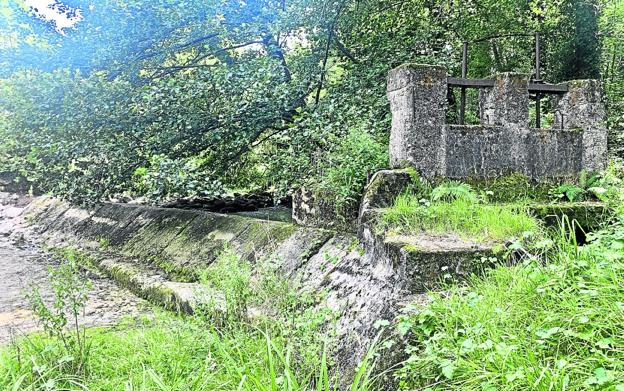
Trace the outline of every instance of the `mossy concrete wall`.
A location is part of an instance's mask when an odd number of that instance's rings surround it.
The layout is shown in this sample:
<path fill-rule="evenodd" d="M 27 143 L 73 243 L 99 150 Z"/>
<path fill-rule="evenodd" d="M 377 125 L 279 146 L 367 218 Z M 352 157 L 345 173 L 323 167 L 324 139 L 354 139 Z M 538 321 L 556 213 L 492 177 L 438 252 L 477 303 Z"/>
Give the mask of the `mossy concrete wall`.
<path fill-rule="evenodd" d="M 390 160 L 392 168 L 413 167 L 424 177 L 469 178 L 492 178 L 511 172 L 517 172 L 539 181 L 558 179 L 576 178 L 582 170 L 592 172 L 604 169 L 607 161 L 607 143 L 606 112 L 599 81 L 594 80 L 567 82 L 568 90 L 556 100 L 554 127 L 547 129 L 531 128 L 529 122 L 529 84 L 527 75 L 508 73 L 495 75 L 493 87 L 480 89 L 480 126 L 449 125 L 446 119 L 448 87 L 446 69 L 438 66 L 407 64 L 389 72 L 387 89 L 392 115 L 392 126 L 390 138 Z"/>
<path fill-rule="evenodd" d="M 200 211 L 121 204 L 104 204 L 89 208 L 74 207 L 60 200 L 46 197 L 35 199 L 26 210 L 26 217 L 34 223 L 39 234 L 44 235 L 47 240 L 110 248 L 124 256 L 135 257 L 160 266 L 166 264 L 167 271 L 190 280 L 197 280 L 197 273 L 212 263 L 224 248 L 229 247 L 250 261 L 254 261 L 263 256 L 278 256 L 287 264 L 297 264 L 300 259 L 311 255 L 334 235 L 331 231 L 301 227 L 288 223 L 262 220 L 233 215 L 226 215 Z"/>
<path fill-rule="evenodd" d="M 99 264 L 113 263 L 114 278 L 134 291 L 146 293 L 151 297 L 162 296 L 179 306 L 186 305 L 186 300 L 177 299 L 166 289 L 172 285 L 190 284 L 197 280 L 199 273 L 216 260 L 222 249 L 227 246 L 237 251 L 253 263 L 266 256 L 278 269 L 278 273 L 292 282 L 292 286 L 302 292 L 312 293 L 317 299 L 316 308 L 336 314 L 331 334 L 335 336 L 335 367 L 345 379 L 349 378 L 379 332 L 375 325 L 376 321 L 382 319 L 391 321 L 397 315 L 400 305 L 410 293 L 404 290 L 405 283 L 396 284 L 395 276 L 399 275 L 392 261 L 365 256 L 354 235 L 336 233 L 332 231 L 252 218 L 191 210 L 168 209 L 124 204 L 104 204 L 89 208 L 79 208 L 53 198 L 36 198 L 23 213 L 49 246 L 70 246 L 107 255 Z M 165 271 L 170 281 L 154 283 L 149 274 L 150 270 Z M 142 277 L 132 270 L 144 270 Z"/>

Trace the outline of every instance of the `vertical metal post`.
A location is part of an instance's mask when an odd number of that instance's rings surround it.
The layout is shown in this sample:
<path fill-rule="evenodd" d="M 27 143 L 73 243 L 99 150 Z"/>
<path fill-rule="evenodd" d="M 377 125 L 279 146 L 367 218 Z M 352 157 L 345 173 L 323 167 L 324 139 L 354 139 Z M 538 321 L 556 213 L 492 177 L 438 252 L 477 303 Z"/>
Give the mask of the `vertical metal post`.
<path fill-rule="evenodd" d="M 541 54 L 540 49 L 540 33 L 536 31 L 535 36 L 535 56 L 536 60 L 535 67 L 535 82 L 541 82 L 541 77 L 540 58 Z"/>
<path fill-rule="evenodd" d="M 540 33 L 536 31 L 535 36 L 535 78 L 534 83 L 542 83 L 541 77 L 540 60 Z M 535 108 L 536 124 L 536 128 L 541 128 L 541 94 L 536 92 L 536 104 Z"/>
<path fill-rule="evenodd" d="M 460 125 L 463 125 L 465 121 L 466 91 L 466 87 L 461 87 L 460 103 L 460 107 L 459 120 Z M 467 77 L 467 60 L 468 42 L 464 40 L 463 45 L 462 56 L 461 75 L 462 79 Z"/>

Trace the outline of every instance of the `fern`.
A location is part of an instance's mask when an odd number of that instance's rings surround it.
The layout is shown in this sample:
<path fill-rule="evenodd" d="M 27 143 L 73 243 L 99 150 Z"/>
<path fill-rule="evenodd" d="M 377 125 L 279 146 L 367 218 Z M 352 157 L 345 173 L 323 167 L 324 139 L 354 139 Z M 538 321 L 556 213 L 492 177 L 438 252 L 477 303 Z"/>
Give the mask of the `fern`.
<path fill-rule="evenodd" d="M 433 201 L 443 201 L 450 202 L 459 199 L 472 202 L 476 202 L 478 197 L 470 185 L 457 181 L 447 181 L 434 188 L 431 194 Z"/>
<path fill-rule="evenodd" d="M 561 198 L 565 197 L 570 201 L 578 201 L 582 199 L 584 195 L 585 191 L 581 187 L 571 184 L 562 184 L 555 189 L 554 193 L 558 195 Z"/>

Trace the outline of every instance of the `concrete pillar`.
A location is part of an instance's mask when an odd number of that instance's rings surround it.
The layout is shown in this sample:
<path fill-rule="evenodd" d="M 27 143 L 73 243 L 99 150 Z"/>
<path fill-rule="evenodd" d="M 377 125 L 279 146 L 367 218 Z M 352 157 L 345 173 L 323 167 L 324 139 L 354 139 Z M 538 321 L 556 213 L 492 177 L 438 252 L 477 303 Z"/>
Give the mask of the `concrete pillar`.
<path fill-rule="evenodd" d="M 527 174 L 529 159 L 527 150 L 529 146 L 527 141 L 530 137 L 529 124 L 529 108 L 528 75 L 513 73 L 507 73 L 494 75 L 494 87 L 480 90 L 480 118 L 483 125 L 500 126 L 504 128 L 504 133 L 498 138 L 506 143 L 503 154 L 497 148 L 499 173 L 510 172 L 519 172 Z M 495 152 L 495 150 L 488 151 L 489 147 L 484 154 L 489 155 Z M 492 141 L 485 146 L 499 144 Z M 486 159 L 494 159 L 491 155 Z"/>
<path fill-rule="evenodd" d="M 447 101 L 447 72 L 445 67 L 416 64 L 407 64 L 390 71 L 388 79 L 387 90 L 392 116 L 392 126 L 390 138 L 390 163 L 393 168 L 414 167 L 423 175 L 428 176 L 445 175 L 445 141 Z"/>
<path fill-rule="evenodd" d="M 503 126 L 514 125 L 524 128 L 528 128 L 529 124 L 529 117 L 528 113 L 529 105 L 528 76 L 523 74 L 513 73 L 503 73 L 495 75 L 495 82 L 494 87 L 480 90 L 480 116 L 482 124 Z"/>
<path fill-rule="evenodd" d="M 562 128 L 571 131 L 577 131 L 582 132 L 582 159 L 581 168 L 587 172 L 599 171 L 605 168 L 607 163 L 607 140 L 606 111 L 601 86 L 599 80 L 579 80 L 567 82 L 569 91 L 556 100 L 554 118 L 554 129 Z"/>

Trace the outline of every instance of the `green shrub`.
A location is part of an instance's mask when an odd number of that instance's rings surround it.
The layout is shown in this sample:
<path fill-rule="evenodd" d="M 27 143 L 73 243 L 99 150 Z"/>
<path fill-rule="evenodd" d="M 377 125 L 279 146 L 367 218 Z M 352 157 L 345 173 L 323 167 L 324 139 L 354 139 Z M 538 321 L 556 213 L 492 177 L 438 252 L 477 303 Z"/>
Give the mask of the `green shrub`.
<path fill-rule="evenodd" d="M 75 253 L 70 252 L 60 265 L 49 268 L 49 280 L 53 294 L 53 301 L 43 297 L 38 286 L 33 285 L 26 295 L 33 313 L 42 327 L 46 338 L 34 342 L 27 340 L 26 348 L 32 353 L 26 357 L 21 357 L 22 353 L 19 346 L 14 346 L 17 350 L 18 371 L 22 371 L 25 375 L 14 379 L 15 383 L 29 385 L 34 388 L 50 388 L 50 380 L 60 381 L 66 384 L 73 384 L 79 377 L 88 373 L 92 342 L 88 337 L 86 330 L 79 322 L 79 318 L 82 314 L 86 304 L 88 292 L 91 286 L 90 281 L 80 272 Z M 30 371 L 23 371 L 19 364 L 27 358 L 29 362 Z"/>
<path fill-rule="evenodd" d="M 308 185 L 311 190 L 327 202 L 333 204 L 336 215 L 344 221 L 349 222 L 355 218 L 364 187 L 368 177 L 378 170 L 388 165 L 388 153 L 386 144 L 360 129 L 350 131 L 345 137 L 336 140 L 336 145 L 327 153 L 321 156 L 316 169 L 316 175 L 311 178 Z"/>

